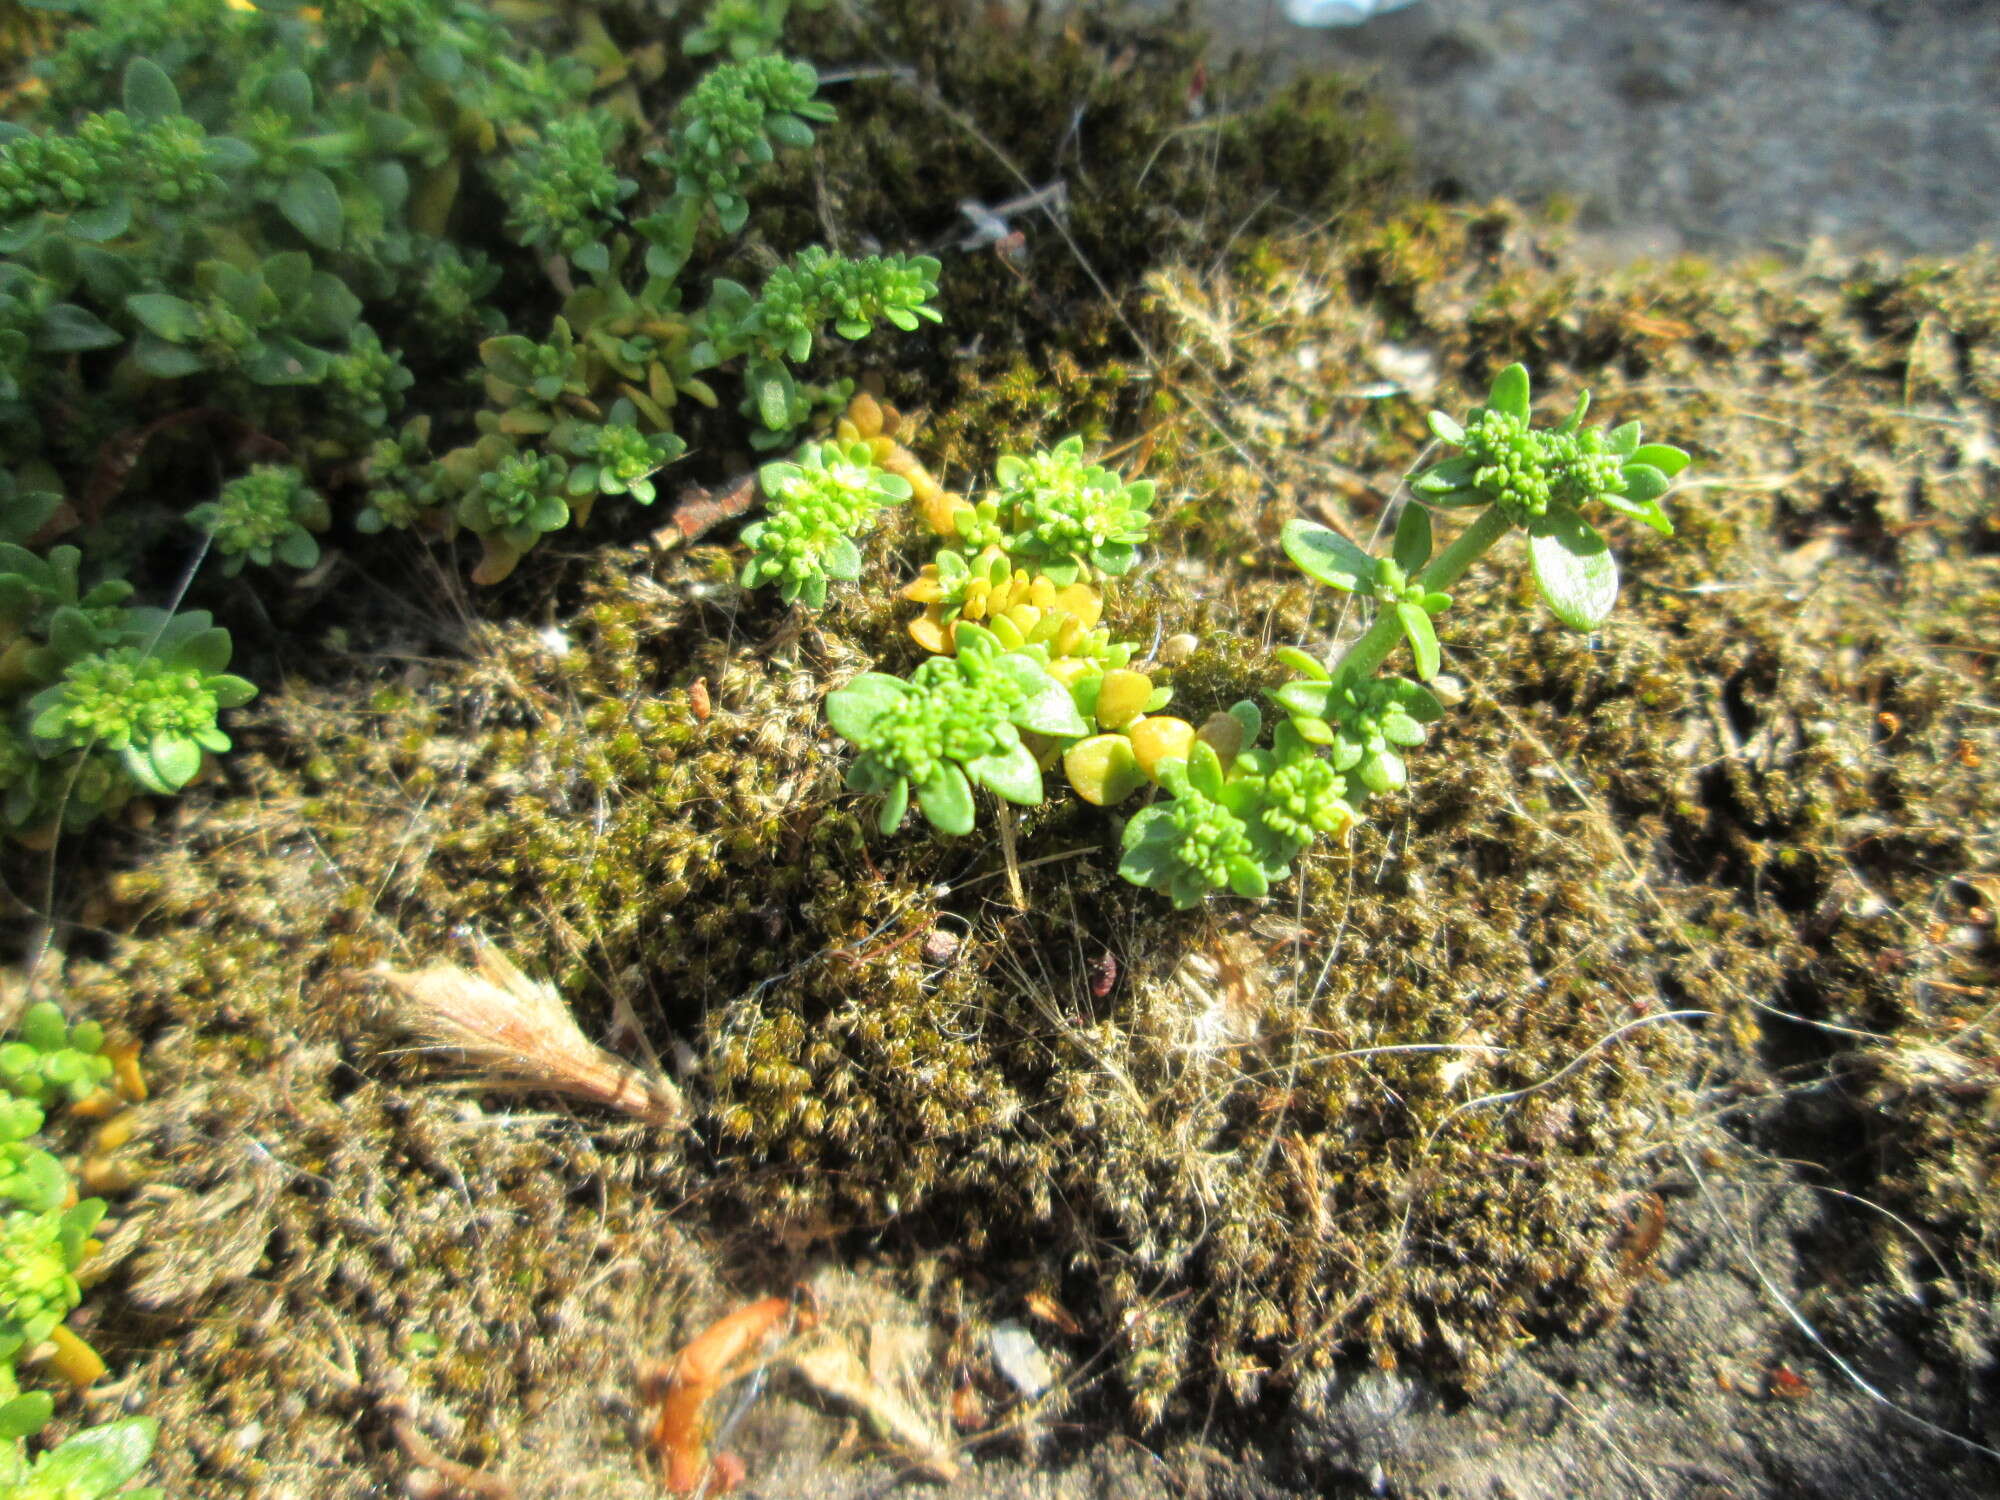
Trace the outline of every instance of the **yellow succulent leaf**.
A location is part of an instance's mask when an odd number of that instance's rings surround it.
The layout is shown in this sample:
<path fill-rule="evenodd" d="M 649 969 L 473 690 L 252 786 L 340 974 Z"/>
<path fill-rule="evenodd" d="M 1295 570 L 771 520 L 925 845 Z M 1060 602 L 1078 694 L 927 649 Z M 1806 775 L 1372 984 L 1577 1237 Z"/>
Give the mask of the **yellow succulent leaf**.
<path fill-rule="evenodd" d="M 1078 583 L 1064 587 L 1056 594 L 1056 602 L 1059 607 L 1079 620 L 1085 630 L 1095 629 L 1102 617 L 1103 601 L 1101 594 L 1090 585 Z"/>
<path fill-rule="evenodd" d="M 955 534 L 953 518 L 957 510 L 965 506 L 963 499 L 940 489 L 932 493 L 926 493 L 913 484 L 913 500 L 920 517 L 929 531 L 936 535 L 948 537 Z"/>
<path fill-rule="evenodd" d="M 1096 711 L 1097 723 L 1105 730 L 1121 730 L 1142 716 L 1154 687 L 1146 674 L 1126 669 L 1117 669 L 1105 673 L 1099 689 Z"/>
<path fill-rule="evenodd" d="M 1145 778 L 1130 742 L 1124 735 L 1106 733 L 1083 739 L 1064 753 L 1063 762 L 1065 773 L 1071 785 L 1085 801 L 1097 806 L 1112 806 L 1122 801 L 1145 784 Z"/>
<path fill-rule="evenodd" d="M 1148 779 L 1157 781 L 1159 767 L 1168 760 L 1186 760 L 1196 741 L 1196 729 L 1187 721 L 1171 716 L 1150 716 L 1140 718 L 1129 725 L 1126 732 L 1139 766 Z"/>
<path fill-rule="evenodd" d="M 1078 681 L 1096 671 L 1096 664 L 1085 659 L 1066 657 L 1053 661 L 1046 669 L 1047 673 L 1065 686 L 1073 688 Z"/>
<path fill-rule="evenodd" d="M 986 624 L 1006 650 L 1017 650 L 1026 644 L 1026 635 L 1012 619 L 1004 615 L 992 617 Z"/>
<path fill-rule="evenodd" d="M 872 438 L 882 433 L 884 428 L 884 415 L 882 407 L 873 396 L 864 391 L 855 393 L 850 402 L 846 414 L 847 420 L 852 423 L 860 436 Z"/>
<path fill-rule="evenodd" d="M 941 621 L 927 614 L 909 621 L 908 632 L 913 640 L 922 648 L 935 654 L 953 654 L 953 643 Z"/>

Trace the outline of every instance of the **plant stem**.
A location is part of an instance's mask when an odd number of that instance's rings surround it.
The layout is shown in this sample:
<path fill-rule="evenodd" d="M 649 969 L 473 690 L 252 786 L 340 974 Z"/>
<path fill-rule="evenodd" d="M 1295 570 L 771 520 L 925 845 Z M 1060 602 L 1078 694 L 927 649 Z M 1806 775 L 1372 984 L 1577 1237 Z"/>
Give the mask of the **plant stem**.
<path fill-rule="evenodd" d="M 1462 577 L 1474 562 L 1511 528 L 1511 523 L 1497 506 L 1489 506 L 1440 554 L 1413 580 L 1429 590 L 1442 591 Z M 1373 674 L 1403 637 L 1402 625 L 1393 611 L 1383 611 L 1364 634 L 1355 640 L 1331 667 L 1335 677 L 1345 674 L 1357 681 Z"/>

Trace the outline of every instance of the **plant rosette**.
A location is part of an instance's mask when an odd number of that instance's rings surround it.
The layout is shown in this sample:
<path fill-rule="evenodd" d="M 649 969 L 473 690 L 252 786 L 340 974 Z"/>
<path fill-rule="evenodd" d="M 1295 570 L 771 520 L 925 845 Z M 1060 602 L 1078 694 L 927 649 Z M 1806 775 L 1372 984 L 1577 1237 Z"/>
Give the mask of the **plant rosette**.
<path fill-rule="evenodd" d="M 981 627 L 960 622 L 957 655 L 930 657 L 907 679 L 867 672 L 827 697 L 828 723 L 860 751 L 846 780 L 850 790 L 885 795 L 878 826 L 887 834 L 902 823 L 913 789 L 920 809 L 939 832 L 964 835 L 973 828 L 975 784 L 1012 803 L 1035 806 L 1044 798 L 1040 761 L 1022 738 L 1024 732 L 1067 742 L 1089 732 L 1069 690 L 1029 653 L 1005 650 L 996 636 Z"/>
<path fill-rule="evenodd" d="M 232 743 L 216 722 L 218 711 L 247 703 L 256 694 L 254 684 L 225 672 L 231 651 L 229 635 L 200 610 L 163 619 L 157 610 L 132 611 L 135 631 L 150 644 L 95 651 L 69 663 L 61 680 L 35 695 L 28 704 L 31 735 L 51 750 L 108 750 L 137 787 L 163 796 L 180 790 L 200 771 L 204 752 L 226 752 Z"/>

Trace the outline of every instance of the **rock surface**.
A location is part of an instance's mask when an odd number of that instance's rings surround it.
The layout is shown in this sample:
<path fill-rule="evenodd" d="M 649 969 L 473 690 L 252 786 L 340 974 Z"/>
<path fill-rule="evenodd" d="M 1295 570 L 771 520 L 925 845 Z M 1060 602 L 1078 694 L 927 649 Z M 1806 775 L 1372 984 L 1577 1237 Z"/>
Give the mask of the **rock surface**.
<path fill-rule="evenodd" d="M 1479 199 L 1501 195 L 1535 203 L 1562 194 L 1577 202 L 1580 226 L 1651 251 L 1790 246 L 1821 236 L 1852 249 L 1949 254 L 1993 237 L 1993 184 L 2000 179 L 2000 30 L 1989 5 L 1957 0 L 1428 0 L 1353 28 L 1313 30 L 1290 24 L 1277 0 L 1210 0 L 1196 7 L 1220 49 L 1269 52 L 1286 71 L 1373 67 L 1393 98 L 1431 181 Z"/>

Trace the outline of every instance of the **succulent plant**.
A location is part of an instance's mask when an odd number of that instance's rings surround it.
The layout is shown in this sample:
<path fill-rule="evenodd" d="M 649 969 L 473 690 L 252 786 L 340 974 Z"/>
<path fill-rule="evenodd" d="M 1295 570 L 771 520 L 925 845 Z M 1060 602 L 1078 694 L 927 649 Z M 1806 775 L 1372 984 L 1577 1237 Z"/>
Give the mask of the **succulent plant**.
<path fill-rule="evenodd" d="M 307 484 L 301 471 L 293 466 L 261 465 L 225 484 L 218 499 L 192 508 L 188 520 L 210 534 L 227 576 L 236 576 L 248 562 L 267 567 L 276 561 L 307 570 L 318 562 L 321 553 L 314 532 L 325 529 L 330 519 L 326 501 Z"/>
<path fill-rule="evenodd" d="M 1021 737 L 1024 732 L 1069 740 L 1088 731 L 1068 689 L 1029 654 L 1006 650 L 991 632 L 967 623 L 960 628 L 957 655 L 930 657 L 907 680 L 868 672 L 827 697 L 828 723 L 859 750 L 847 780 L 851 790 L 886 795 L 879 823 L 886 834 L 902 823 L 912 789 L 926 818 L 941 832 L 964 835 L 974 826 L 973 785 L 982 786 L 1010 802 L 1032 805 L 1043 800 L 1041 766 Z"/>
<path fill-rule="evenodd" d="M 218 711 L 248 702 L 257 689 L 247 681 L 224 672 L 232 649 L 228 635 L 203 611 L 166 618 L 134 610 L 134 624 L 142 628 L 146 643 L 91 651 L 70 661 L 60 679 L 28 702 L 31 736 L 55 749 L 110 754 L 125 777 L 139 789 L 160 794 L 179 791 L 199 772 L 204 752 L 226 751 L 231 743 L 217 723 Z"/>
<path fill-rule="evenodd" d="M 759 472 L 759 485 L 768 499 L 768 516 L 744 529 L 743 538 L 754 550 L 740 577 L 744 588 L 775 582 L 785 603 L 802 602 L 812 609 L 824 606 L 828 580 L 853 581 L 860 576 L 861 557 L 853 539 L 873 527 L 880 507 L 910 498 L 909 483 L 876 467 L 866 445 L 834 442 L 804 445 L 793 461 L 765 465 Z"/>
<path fill-rule="evenodd" d="M 111 1076 L 112 1064 L 103 1054 L 104 1037 L 101 1027 L 91 1020 L 68 1025 L 59 1007 L 47 1001 L 32 1004 L 22 1016 L 18 1035 L 0 1045 L 0 1090 L 39 1106 L 59 1096 L 75 1104 L 97 1092 Z"/>
<path fill-rule="evenodd" d="M 1245 897 L 1264 896 L 1269 882 L 1257 858 L 1249 826 L 1224 803 L 1225 779 L 1220 759 L 1212 747 L 1197 740 L 1187 758 L 1167 761 L 1159 768 L 1159 779 L 1171 797 L 1139 811 L 1126 826 L 1119 872 L 1127 881 L 1168 894 L 1177 909 L 1192 908 L 1214 891 L 1228 890 Z"/>
<path fill-rule="evenodd" d="M 1005 455 L 995 463 L 996 511 L 1005 524 L 1004 548 L 1019 563 L 1061 585 L 1100 576 L 1119 576 L 1129 570 L 1149 530 L 1154 487 L 1151 481 L 1125 481 L 1109 468 L 1084 462 L 1081 436 L 1072 436 L 1045 452 L 1026 457 Z"/>

